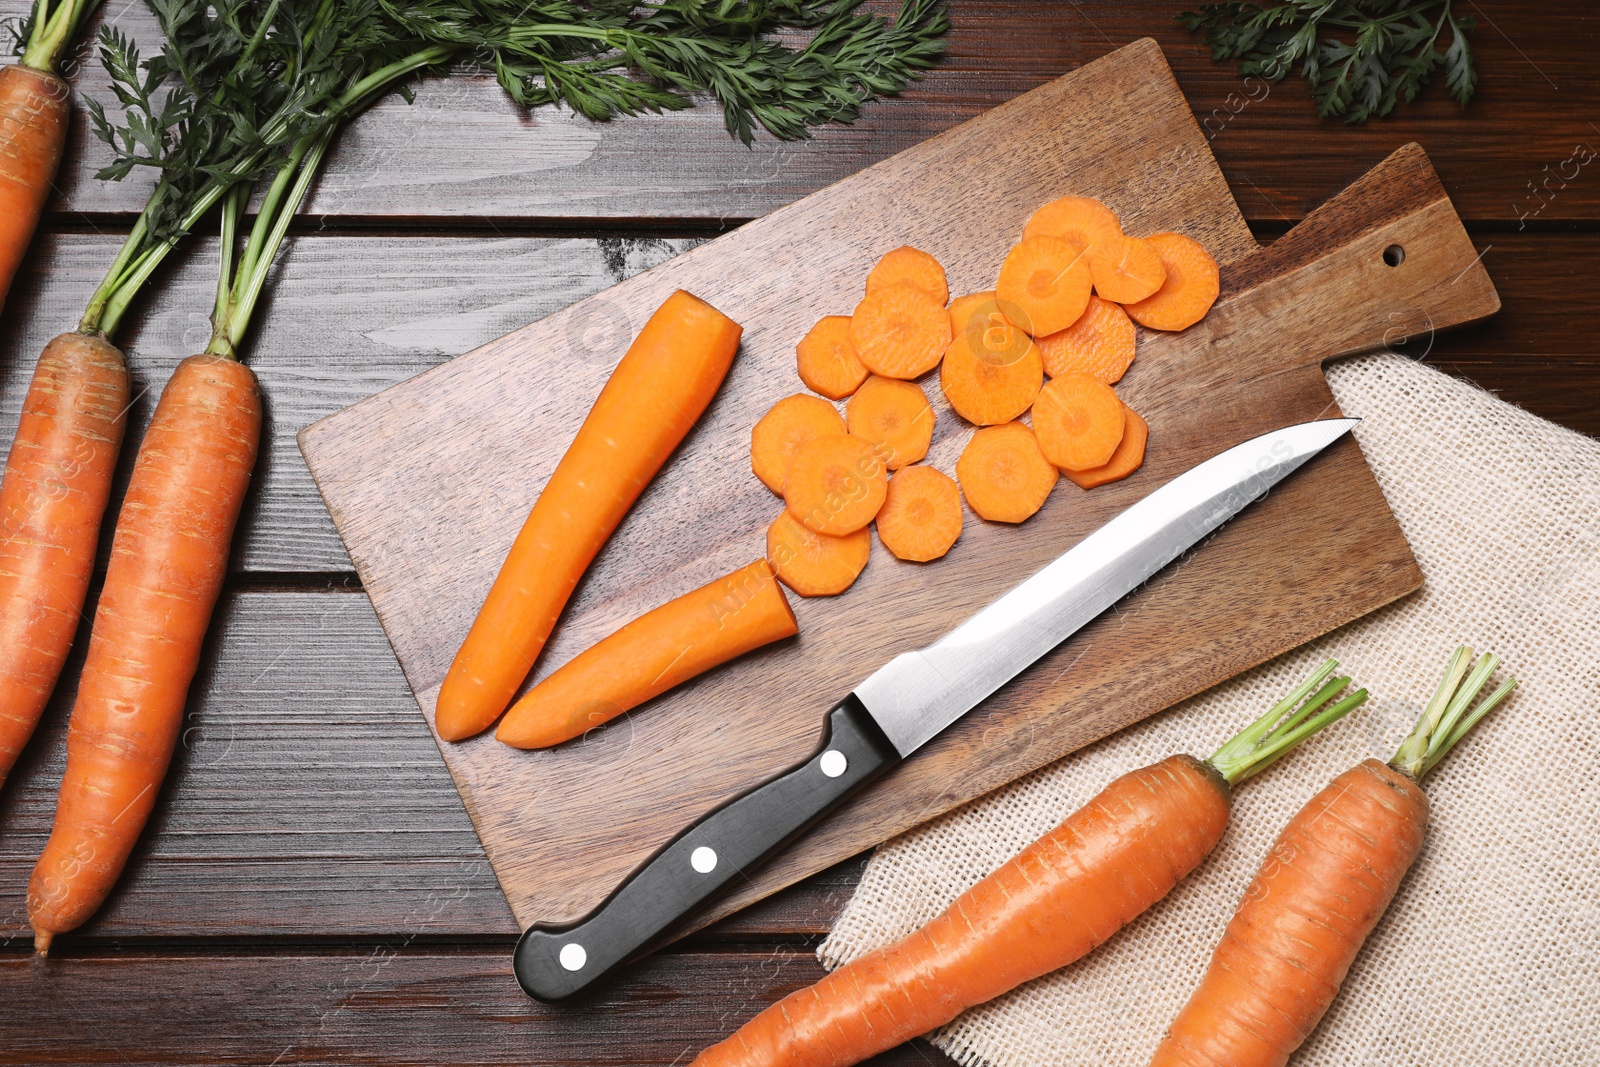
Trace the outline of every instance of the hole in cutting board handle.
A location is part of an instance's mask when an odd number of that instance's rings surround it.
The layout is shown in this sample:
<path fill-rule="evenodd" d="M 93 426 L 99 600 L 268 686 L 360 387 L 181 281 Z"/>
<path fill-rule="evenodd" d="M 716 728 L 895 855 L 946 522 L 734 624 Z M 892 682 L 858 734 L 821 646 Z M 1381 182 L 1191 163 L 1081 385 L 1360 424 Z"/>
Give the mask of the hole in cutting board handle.
<path fill-rule="evenodd" d="M 1401 245 L 1395 244 L 1387 247 L 1382 254 L 1382 258 L 1387 265 L 1391 267 L 1397 267 L 1403 263 L 1406 255 L 1405 250 Z"/>

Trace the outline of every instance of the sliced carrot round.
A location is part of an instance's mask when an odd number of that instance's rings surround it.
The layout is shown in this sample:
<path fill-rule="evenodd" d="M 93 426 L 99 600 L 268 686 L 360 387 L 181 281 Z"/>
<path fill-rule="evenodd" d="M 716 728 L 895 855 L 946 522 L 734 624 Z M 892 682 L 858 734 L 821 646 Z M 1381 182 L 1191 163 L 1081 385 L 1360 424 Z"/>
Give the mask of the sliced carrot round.
<path fill-rule="evenodd" d="M 877 514 L 886 496 L 887 474 L 883 460 L 875 446 L 866 439 L 847 434 L 818 436 L 798 448 L 790 464 L 783 491 L 789 513 L 814 532 L 836 536 L 847 534 L 867 526 Z"/>
<path fill-rule="evenodd" d="M 780 494 L 794 454 L 799 447 L 820 436 L 846 433 L 845 421 L 829 401 L 806 394 L 794 394 L 779 401 L 755 424 L 751 436 L 751 463 L 753 472 L 771 490 Z"/>
<path fill-rule="evenodd" d="M 842 399 L 852 394 L 870 373 L 858 357 L 850 340 L 850 316 L 826 316 L 817 322 L 796 347 L 799 378 L 813 391 L 834 400 Z"/>
<path fill-rule="evenodd" d="M 968 504 L 980 517 L 990 521 L 1020 523 L 1035 514 L 1044 503 L 1058 480 L 1059 472 L 1046 459 L 1032 430 L 1020 421 L 978 429 L 957 462 L 957 477 Z"/>
<path fill-rule="evenodd" d="M 807 597 L 836 595 L 848 589 L 866 566 L 871 553 L 871 532 L 866 528 L 838 537 L 818 534 L 801 524 L 786 510 L 769 527 L 767 534 L 767 556 L 779 579 L 797 594 Z"/>
<path fill-rule="evenodd" d="M 1038 344 L 1042 354 L 1046 373 L 1053 377 L 1071 373 L 1083 373 L 1109 384 L 1118 382 L 1136 357 L 1136 331 L 1132 321 L 1122 307 L 1108 300 L 1093 295 L 1084 313 L 1071 327 L 1039 339 Z"/>
<path fill-rule="evenodd" d="M 1119 236 L 1090 250 L 1089 257 L 1095 291 L 1104 299 L 1126 304 L 1143 300 L 1157 292 L 1165 279 L 1166 273 L 1159 251 L 1149 241 L 1127 236 Z"/>
<path fill-rule="evenodd" d="M 1092 277 L 1088 259 L 1081 246 L 1057 237 L 1042 236 L 1026 239 L 1011 249 L 1004 260 L 996 287 L 997 301 L 1015 324 L 1035 337 L 1057 332 L 1073 324 L 1085 310 L 1092 289 Z"/>
<path fill-rule="evenodd" d="M 1092 253 L 1098 247 L 1122 235 L 1121 224 L 1116 214 L 1100 200 L 1087 197 L 1069 196 L 1056 199 L 1040 207 L 1023 227 L 1023 239 L 1046 236 L 1064 239 Z"/>
<path fill-rule="evenodd" d="M 1124 405 L 1126 422 L 1122 439 L 1108 462 L 1102 466 L 1082 471 L 1064 470 L 1063 474 L 1082 488 L 1088 489 L 1127 477 L 1142 465 L 1148 439 L 1148 423 L 1128 406 Z"/>
<path fill-rule="evenodd" d="M 879 259 L 866 278 L 865 292 L 869 294 L 892 285 L 909 284 L 925 291 L 943 305 L 948 301 L 949 293 L 945 271 L 934 256 L 910 246 L 903 246 L 892 250 Z"/>
<path fill-rule="evenodd" d="M 936 415 L 919 384 L 873 375 L 861 386 L 846 405 L 846 425 L 849 433 L 873 443 L 890 471 L 924 459 L 931 443 Z"/>
<path fill-rule="evenodd" d="M 850 337 L 858 358 L 872 372 L 889 378 L 914 379 L 937 365 L 950 339 L 950 320 L 943 304 L 925 291 L 909 285 L 892 285 L 868 294 L 856 308 L 851 318 Z"/>
<path fill-rule="evenodd" d="M 1158 251 L 1166 275 L 1161 288 L 1145 299 L 1125 306 L 1126 311 L 1137 322 L 1149 328 L 1167 331 L 1183 330 L 1201 320 L 1213 305 L 1219 294 L 1219 269 L 1213 257 L 1196 241 L 1178 233 L 1159 233 L 1144 239 Z"/>
<path fill-rule="evenodd" d="M 888 550 L 901 560 L 924 562 L 944 556 L 960 536 L 963 521 L 960 493 L 955 481 L 933 467 L 918 465 L 905 468 L 890 479 L 885 504 L 875 520 L 880 539 Z"/>
<path fill-rule="evenodd" d="M 1044 456 L 1059 469 L 1082 471 L 1099 467 L 1109 462 L 1123 436 L 1126 420 L 1125 407 L 1110 386 L 1088 375 L 1074 373 L 1052 378 L 1041 390 L 1033 408 L 1034 429 Z"/>
<path fill-rule="evenodd" d="M 977 314 L 982 312 L 986 318 L 988 314 L 998 312 L 995 292 L 991 290 L 957 297 L 949 303 L 948 312 L 951 322 L 952 336 L 957 336 L 967 329 L 970 321 Z"/>
<path fill-rule="evenodd" d="M 976 329 L 976 320 L 950 344 L 941 365 L 940 382 L 946 397 L 954 410 L 965 419 L 979 425 L 994 425 L 1012 421 L 1027 411 L 1040 391 L 1043 381 L 1044 363 L 1039 347 L 1021 330 L 997 316 L 998 322 L 983 330 Z"/>

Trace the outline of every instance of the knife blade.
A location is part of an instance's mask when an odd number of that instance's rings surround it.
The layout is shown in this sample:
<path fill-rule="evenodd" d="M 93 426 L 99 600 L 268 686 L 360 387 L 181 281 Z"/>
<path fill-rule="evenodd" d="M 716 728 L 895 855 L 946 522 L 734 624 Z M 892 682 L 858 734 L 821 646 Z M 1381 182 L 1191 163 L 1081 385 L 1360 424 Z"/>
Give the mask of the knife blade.
<path fill-rule="evenodd" d="M 565 927 L 532 926 L 519 939 L 513 966 L 520 985 L 538 1000 L 559 1001 L 580 993 L 653 944 L 668 928 L 788 843 L 889 768 L 906 758 L 1057 645 L 1183 554 L 1351 429 L 1359 419 L 1328 419 L 1293 425 L 1246 441 L 1202 462 L 1144 497 L 932 645 L 894 657 L 829 712 L 821 744 L 809 759 L 711 812 L 660 850 L 587 917 Z"/>

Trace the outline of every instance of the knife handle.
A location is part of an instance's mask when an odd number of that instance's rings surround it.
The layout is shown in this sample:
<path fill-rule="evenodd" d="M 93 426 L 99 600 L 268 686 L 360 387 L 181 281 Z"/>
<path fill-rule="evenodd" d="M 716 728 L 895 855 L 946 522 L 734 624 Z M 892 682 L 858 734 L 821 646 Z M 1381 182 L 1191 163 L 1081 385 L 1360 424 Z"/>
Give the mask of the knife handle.
<path fill-rule="evenodd" d="M 515 952 L 514 971 L 527 994 L 544 1001 L 558 1001 L 577 994 L 652 945 L 672 925 L 745 874 L 745 870 L 767 858 L 899 760 L 899 755 L 853 693 L 830 712 L 821 745 L 810 759 L 708 814 L 652 857 L 590 915 L 564 928 L 533 926 L 522 935 Z"/>

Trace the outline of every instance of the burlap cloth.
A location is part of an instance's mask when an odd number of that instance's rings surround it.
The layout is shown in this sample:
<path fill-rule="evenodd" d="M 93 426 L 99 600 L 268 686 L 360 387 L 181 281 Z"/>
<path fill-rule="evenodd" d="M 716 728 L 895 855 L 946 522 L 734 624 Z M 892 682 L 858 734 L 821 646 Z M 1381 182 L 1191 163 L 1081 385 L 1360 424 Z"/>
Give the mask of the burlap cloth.
<path fill-rule="evenodd" d="M 1374 695 L 1369 704 L 1238 790 L 1231 828 L 1215 853 L 1169 896 L 1087 958 L 957 1018 L 932 1040 L 961 1064 L 1006 1067 L 1145 1065 L 1163 1030 L 1193 990 L 1237 901 L 1279 828 L 1327 780 L 1366 756 L 1388 759 L 1429 696 L 1451 650 L 1460 642 L 1499 653 L 1522 687 L 1426 779 L 1433 812 L 1425 850 L 1360 955 L 1331 1011 L 1293 1060 L 1294 1065 L 1596 1065 L 1600 1055 L 1600 624 L 1600 442 L 1543 421 L 1460 380 L 1391 354 L 1338 363 L 1328 374 L 1342 410 L 1363 417 L 1358 440 L 1422 567 L 1422 591 L 882 846 L 819 955 L 830 968 L 911 931 L 1121 773 L 1178 751 L 1205 755 L 1330 655 Z"/>

